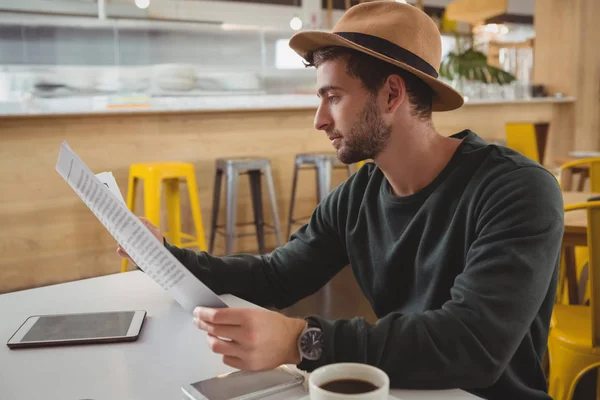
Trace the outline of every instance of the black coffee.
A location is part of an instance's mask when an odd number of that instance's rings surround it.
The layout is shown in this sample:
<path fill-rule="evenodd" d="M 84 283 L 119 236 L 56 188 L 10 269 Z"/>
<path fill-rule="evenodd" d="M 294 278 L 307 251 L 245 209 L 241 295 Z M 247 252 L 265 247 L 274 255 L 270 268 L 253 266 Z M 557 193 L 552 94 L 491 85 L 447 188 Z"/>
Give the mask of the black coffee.
<path fill-rule="evenodd" d="M 353 379 L 339 379 L 341 380 L 336 380 L 325 383 L 319 387 L 325 390 L 336 393 L 349 394 L 357 394 L 370 392 L 378 389 L 379 387 L 369 382 L 363 380 Z"/>

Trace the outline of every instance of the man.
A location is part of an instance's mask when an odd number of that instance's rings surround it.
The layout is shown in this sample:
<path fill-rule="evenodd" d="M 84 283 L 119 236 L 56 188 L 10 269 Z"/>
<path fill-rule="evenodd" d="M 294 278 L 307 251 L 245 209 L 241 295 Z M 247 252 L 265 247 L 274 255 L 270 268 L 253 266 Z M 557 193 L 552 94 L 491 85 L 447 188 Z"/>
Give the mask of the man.
<path fill-rule="evenodd" d="M 327 134 L 340 160 L 346 163 L 374 159 L 319 203 L 308 223 L 292 236 L 290 242 L 266 256 L 236 255 L 219 258 L 164 244 L 196 276 L 217 293 L 231 293 L 263 306 L 287 307 L 320 289 L 347 264 L 351 264 L 356 279 L 380 320 L 373 327 L 362 319 L 327 321 L 317 317 L 293 319 L 268 310 L 198 308 L 194 313 L 196 326 L 208 332 L 209 345 L 229 366 L 249 370 L 262 370 L 293 362 L 306 371 L 328 363 L 351 361 L 377 365 L 389 375 L 393 387 L 436 389 L 458 387 L 489 399 L 549 399 L 541 363 L 545 350 L 555 291 L 563 224 L 562 198 L 555 178 L 541 166 L 509 149 L 490 145 L 468 130 L 447 137 L 439 135 L 432 125 L 431 112 L 460 108 L 463 97 L 437 79 L 441 48 L 439 31 L 429 17 L 412 6 L 393 2 L 369 2 L 351 8 L 334 28 L 334 33 L 305 32 L 295 35 L 289 45 L 317 68 L 318 95 L 321 101 L 315 119 L 315 127 Z M 163 238 L 156 228 L 149 226 L 159 240 Z"/>

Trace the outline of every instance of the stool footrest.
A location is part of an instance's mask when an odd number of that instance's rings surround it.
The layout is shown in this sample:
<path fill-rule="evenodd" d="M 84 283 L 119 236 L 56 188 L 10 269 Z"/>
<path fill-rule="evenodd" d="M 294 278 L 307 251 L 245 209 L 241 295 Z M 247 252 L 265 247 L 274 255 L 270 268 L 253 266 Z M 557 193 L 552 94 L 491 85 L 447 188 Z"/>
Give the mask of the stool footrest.
<path fill-rule="evenodd" d="M 276 228 L 270 224 L 264 223 L 263 227 L 269 229 L 265 229 L 264 232 L 266 234 L 272 234 L 277 233 Z M 224 225 L 217 225 L 215 228 L 215 233 L 225 237 L 227 236 L 226 231 L 224 231 L 225 227 Z M 256 234 L 253 232 L 247 232 L 242 233 L 234 233 L 234 237 L 253 236 Z M 236 226 L 249 226 L 255 224 L 252 222 L 248 222 L 244 223 L 237 223 Z"/>
<path fill-rule="evenodd" d="M 178 234 L 180 235 L 182 239 L 186 239 L 194 241 L 197 241 L 198 239 L 197 237 L 192 235 L 181 232 Z M 169 232 L 166 232 L 162 235 L 166 238 L 170 239 L 170 235 L 171 236 Z"/>

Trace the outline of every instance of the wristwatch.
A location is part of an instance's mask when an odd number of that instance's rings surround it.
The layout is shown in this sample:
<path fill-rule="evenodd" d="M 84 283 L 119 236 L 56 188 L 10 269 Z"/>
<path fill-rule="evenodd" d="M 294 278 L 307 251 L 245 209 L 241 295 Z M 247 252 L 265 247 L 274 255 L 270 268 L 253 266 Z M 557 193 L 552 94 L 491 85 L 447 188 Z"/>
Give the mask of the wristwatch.
<path fill-rule="evenodd" d="M 298 339 L 298 347 L 302 360 L 306 360 L 315 361 L 321 358 L 323 351 L 323 332 L 319 324 L 311 319 L 307 319 L 307 323 Z"/>

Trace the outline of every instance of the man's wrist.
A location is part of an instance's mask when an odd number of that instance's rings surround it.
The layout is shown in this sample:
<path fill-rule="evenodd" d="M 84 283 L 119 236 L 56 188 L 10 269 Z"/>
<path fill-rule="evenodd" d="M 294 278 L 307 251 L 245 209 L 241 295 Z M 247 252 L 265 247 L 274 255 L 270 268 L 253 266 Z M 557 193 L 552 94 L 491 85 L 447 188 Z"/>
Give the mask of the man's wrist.
<path fill-rule="evenodd" d="M 302 360 L 301 354 L 299 349 L 298 342 L 302 333 L 307 325 L 306 321 L 302 319 L 292 318 L 291 328 L 291 339 L 294 341 L 291 343 L 290 356 L 289 364 L 299 364 Z"/>

